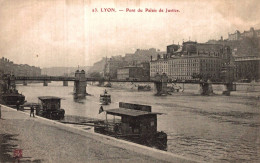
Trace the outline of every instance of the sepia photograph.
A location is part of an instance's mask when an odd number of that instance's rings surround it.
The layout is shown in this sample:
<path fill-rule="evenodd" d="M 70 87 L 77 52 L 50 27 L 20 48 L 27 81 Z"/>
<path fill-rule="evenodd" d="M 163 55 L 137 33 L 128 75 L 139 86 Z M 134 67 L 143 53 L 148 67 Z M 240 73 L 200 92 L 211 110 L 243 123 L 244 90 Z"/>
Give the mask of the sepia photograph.
<path fill-rule="evenodd" d="M 123 163 L 127 162 L 146 163 L 198 163 L 256 163 L 260 162 L 260 6 L 259 0 L 91 0 L 0 0 L 0 163 L 17 163 L 21 162 L 44 163 Z"/>

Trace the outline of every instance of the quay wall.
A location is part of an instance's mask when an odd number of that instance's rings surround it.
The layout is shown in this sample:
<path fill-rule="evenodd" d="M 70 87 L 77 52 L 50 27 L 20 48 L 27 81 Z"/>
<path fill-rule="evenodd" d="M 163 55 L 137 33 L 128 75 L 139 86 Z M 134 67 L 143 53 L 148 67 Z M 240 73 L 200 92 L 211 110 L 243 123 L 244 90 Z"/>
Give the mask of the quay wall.
<path fill-rule="evenodd" d="M 156 159 L 160 162 L 179 162 L 188 163 L 203 162 L 196 160 L 187 158 L 183 156 L 160 150 L 133 143 L 131 142 L 100 134 L 90 132 L 81 128 L 79 128 L 61 123 L 60 122 L 47 119 L 37 116 L 35 116 L 36 118 L 32 120 L 34 121 L 34 125 L 38 125 L 43 127 L 47 129 L 49 128 L 52 132 L 51 128 L 57 128 L 61 132 L 70 132 L 72 136 L 76 134 L 95 141 L 111 146 L 110 148 L 117 147 L 118 147 L 127 151 L 136 153 L 139 155 L 144 155 L 141 157 L 145 158 L 145 157 L 149 159 L 151 158 Z M 15 111 L 17 110 L 4 105 L 0 105 L 0 107 L 2 110 L 2 116 L 6 119 L 6 123 L 8 121 L 14 121 L 10 123 L 15 125 L 15 120 L 21 119 L 25 120 L 20 122 L 25 124 L 28 123 L 29 116 L 29 113 L 24 112 L 20 111 Z M 111 158 L 106 158 L 109 160 L 102 160 L 105 161 L 111 161 Z M 22 130 L 21 132 L 26 132 L 26 130 Z M 132 159 L 128 157 L 128 161 Z M 94 147 L 92 151 L 96 150 Z M 87 149 L 90 147 L 84 147 Z M 61 140 L 60 138 L 57 142 Z M 23 141 L 27 141 L 25 140 L 20 140 Z M 43 136 L 45 135 L 40 135 Z M 100 151 L 95 151 L 98 152 Z"/>

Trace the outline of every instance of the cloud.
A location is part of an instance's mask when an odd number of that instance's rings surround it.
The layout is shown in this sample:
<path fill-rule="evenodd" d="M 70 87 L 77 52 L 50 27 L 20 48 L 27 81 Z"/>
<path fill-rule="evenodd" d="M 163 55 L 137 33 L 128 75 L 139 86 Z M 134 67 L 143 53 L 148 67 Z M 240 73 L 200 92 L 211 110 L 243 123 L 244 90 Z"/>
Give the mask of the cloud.
<path fill-rule="evenodd" d="M 251 25 L 259 29 L 258 19 L 260 10 L 257 1 L 232 1 L 218 0 L 214 1 L 198 0 L 180 0 L 172 1 L 164 0 L 160 1 L 138 0 L 120 1 L 122 0 L 101 1 L 79 0 L 28 0 L 26 1 L 16 0 L 10 1 L 0 1 L 0 50 L 2 55 L 17 63 L 25 63 L 42 67 L 57 66 L 64 66 L 91 65 L 105 56 L 122 55 L 126 53 L 131 53 L 138 48 L 142 49 L 155 48 L 165 51 L 167 45 L 173 42 L 182 44 L 183 38 L 186 42 L 189 38 L 203 43 L 209 39 L 219 39 L 221 35 L 225 37 L 228 33 L 237 30 L 248 30 Z M 180 13 L 124 13 L 120 12 L 112 13 L 93 13 L 91 9 L 101 7 L 113 7 L 123 9 L 126 7 L 138 9 L 138 8 L 169 9 L 179 9 Z M 35 58 L 36 54 L 40 57 Z"/>
<path fill-rule="evenodd" d="M 258 28 L 260 27 L 260 23 L 259 19 L 260 15 L 260 5 L 259 0 L 238 0 L 240 1 L 234 0 L 219 0 L 217 1 L 213 1 L 212 3 L 216 10 L 218 12 L 228 21 L 235 27 L 244 28 L 249 25 Z"/>

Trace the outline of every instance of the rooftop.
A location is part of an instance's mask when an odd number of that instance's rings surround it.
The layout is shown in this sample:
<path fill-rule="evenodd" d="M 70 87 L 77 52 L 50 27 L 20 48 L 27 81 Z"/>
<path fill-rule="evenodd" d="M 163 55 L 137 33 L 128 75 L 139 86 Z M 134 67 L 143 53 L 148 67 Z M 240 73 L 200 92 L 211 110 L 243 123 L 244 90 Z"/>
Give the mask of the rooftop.
<path fill-rule="evenodd" d="M 53 100 L 51 99 L 56 100 L 60 100 L 61 98 L 60 97 L 50 96 L 39 96 L 38 99 L 43 100 Z"/>
<path fill-rule="evenodd" d="M 149 115 L 160 114 L 162 113 L 155 113 L 144 111 L 129 109 L 121 108 L 118 108 L 114 109 L 106 110 L 107 114 L 115 115 L 120 116 L 125 115 L 129 116 L 136 117 L 144 115 Z"/>

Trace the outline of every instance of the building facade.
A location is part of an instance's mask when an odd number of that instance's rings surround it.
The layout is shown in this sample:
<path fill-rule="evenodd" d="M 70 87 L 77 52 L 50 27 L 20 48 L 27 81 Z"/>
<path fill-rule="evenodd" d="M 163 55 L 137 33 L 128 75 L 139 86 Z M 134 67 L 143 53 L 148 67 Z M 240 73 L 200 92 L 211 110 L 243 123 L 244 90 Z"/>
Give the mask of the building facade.
<path fill-rule="evenodd" d="M 258 38 L 260 37 L 260 29 L 256 30 L 255 31 L 253 27 L 251 27 L 249 31 L 245 31 L 242 33 L 241 33 L 237 30 L 234 32 L 236 33 L 228 34 L 228 39 L 229 41 L 233 41 L 240 40 L 244 38 L 255 38 L 253 37 Z"/>
<path fill-rule="evenodd" d="M 152 79 L 156 74 L 161 74 L 165 73 L 170 79 L 179 80 L 186 80 L 193 79 L 196 75 L 201 77 L 205 79 L 220 80 L 220 75 L 221 69 L 224 64 L 229 64 L 231 56 L 231 51 L 230 47 L 222 45 L 216 44 L 205 44 L 190 41 L 184 42 L 182 46 L 178 50 L 173 53 L 166 54 L 162 57 L 158 56 L 156 60 L 152 60 L 150 63 L 150 75 Z"/>
<path fill-rule="evenodd" d="M 170 58 L 168 61 L 168 77 L 172 79 L 176 79 L 185 80 L 193 79 L 193 76 L 197 74 L 201 75 L 202 77 L 214 79 L 215 80 L 220 78 L 220 73 L 222 64 L 222 60 L 218 57 L 205 56 L 201 56 L 197 55 L 197 56 L 176 57 Z"/>
<path fill-rule="evenodd" d="M 117 79 L 117 69 L 122 68 L 126 65 L 127 65 L 127 62 L 122 59 L 119 59 L 111 58 L 106 62 L 104 72 L 104 77 L 108 79 Z"/>
<path fill-rule="evenodd" d="M 243 80 L 245 79 L 250 81 L 253 80 L 259 80 L 260 78 L 260 57 L 254 56 L 248 56 L 246 57 L 236 57 L 235 60 L 235 76 L 236 80 Z"/>
<path fill-rule="evenodd" d="M 41 74 L 41 69 L 39 67 L 31 66 L 30 66 L 26 64 L 15 64 L 11 61 L 5 58 L 1 58 L 0 61 L 0 74 L 12 74 L 16 76 L 40 76 Z"/>
<path fill-rule="evenodd" d="M 168 58 L 164 57 L 164 58 L 159 55 L 157 56 L 157 60 L 152 60 L 150 63 L 150 77 L 152 78 L 156 76 L 158 74 L 164 74 L 162 73 L 168 74 Z"/>
<path fill-rule="evenodd" d="M 126 67 L 122 68 L 119 68 L 117 71 L 117 79 L 122 80 L 146 80 L 144 69 L 141 67 Z"/>

